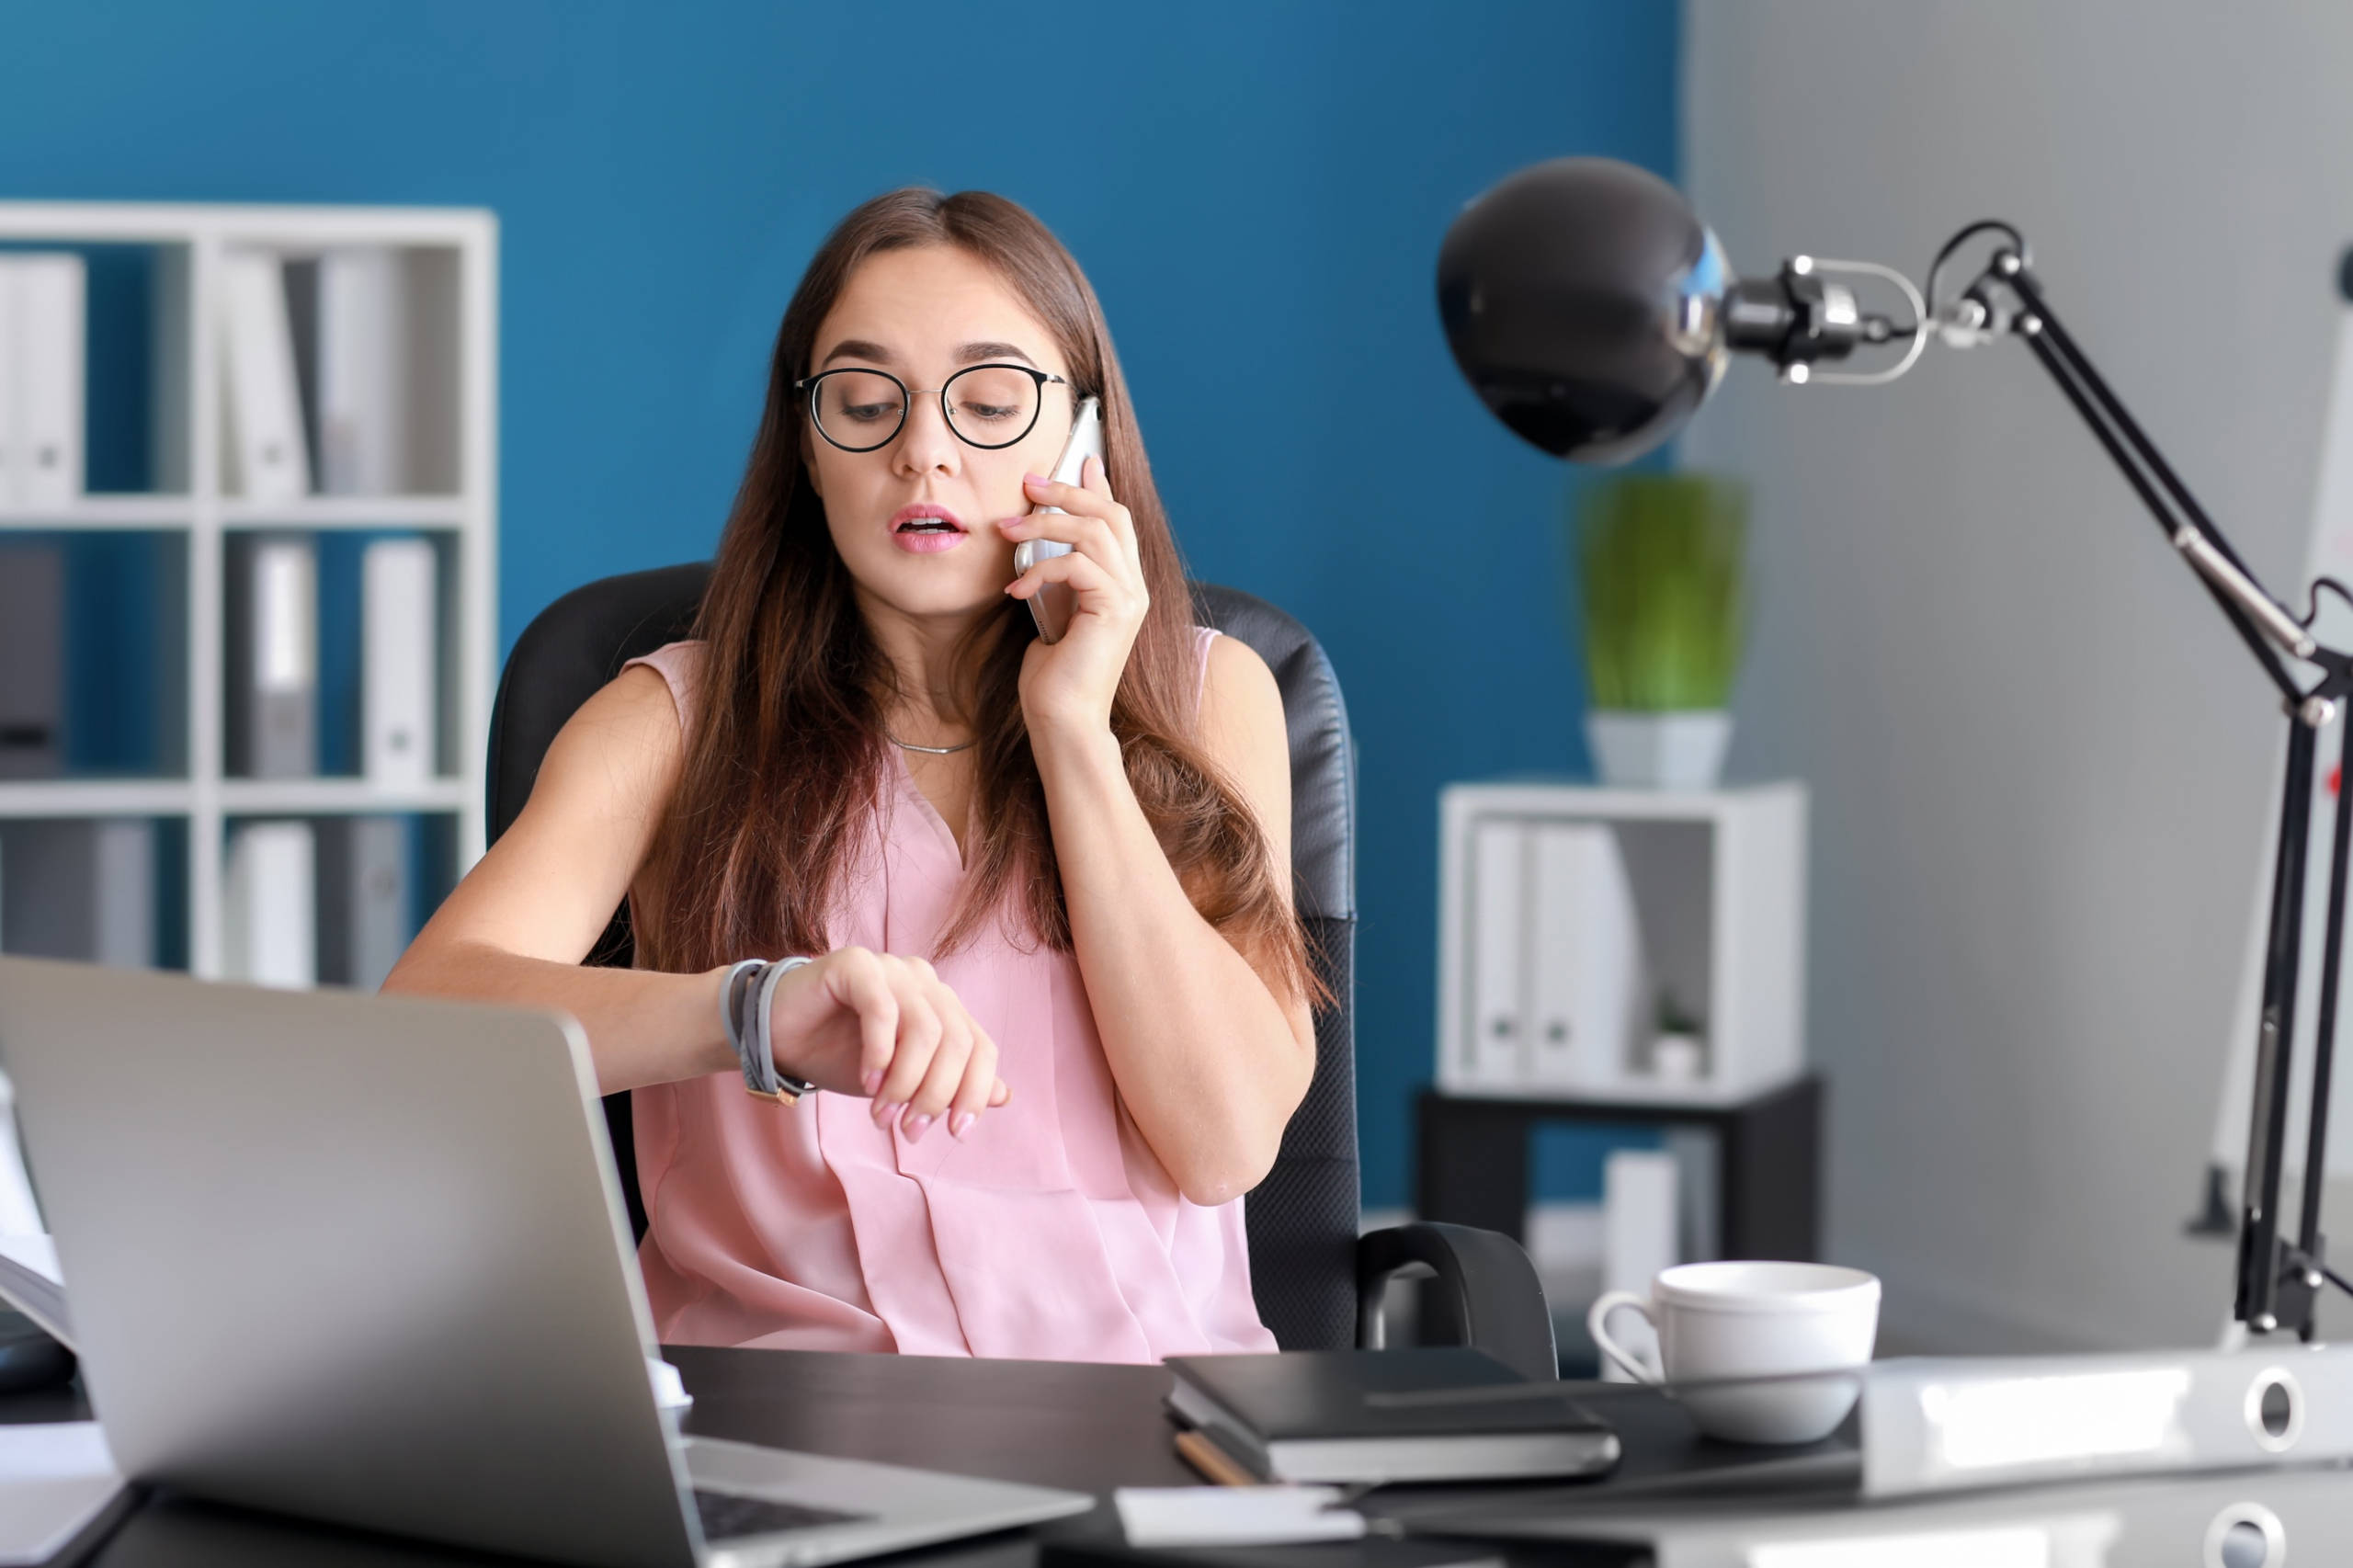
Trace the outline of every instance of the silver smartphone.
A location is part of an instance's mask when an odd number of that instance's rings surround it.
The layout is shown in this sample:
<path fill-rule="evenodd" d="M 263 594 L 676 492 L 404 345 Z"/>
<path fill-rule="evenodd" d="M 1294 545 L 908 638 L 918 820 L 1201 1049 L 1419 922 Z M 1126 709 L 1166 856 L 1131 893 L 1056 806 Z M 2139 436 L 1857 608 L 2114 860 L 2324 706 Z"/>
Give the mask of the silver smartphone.
<path fill-rule="evenodd" d="M 1059 483 L 1080 484 L 1086 458 L 1103 456 L 1103 434 L 1098 400 L 1090 396 L 1080 402 L 1069 437 L 1049 477 Z M 1027 601 L 1041 640 L 1051 644 L 1066 632 L 1074 602 L 1074 592 L 1063 583 L 1048 583 Z M 1071 552 L 1073 545 L 1043 539 L 1022 540 L 1017 546 L 1014 560 L 1017 575 L 1029 570 L 1036 562 Z M 1039 506 L 1035 513 L 1063 513 L 1062 507 Z"/>

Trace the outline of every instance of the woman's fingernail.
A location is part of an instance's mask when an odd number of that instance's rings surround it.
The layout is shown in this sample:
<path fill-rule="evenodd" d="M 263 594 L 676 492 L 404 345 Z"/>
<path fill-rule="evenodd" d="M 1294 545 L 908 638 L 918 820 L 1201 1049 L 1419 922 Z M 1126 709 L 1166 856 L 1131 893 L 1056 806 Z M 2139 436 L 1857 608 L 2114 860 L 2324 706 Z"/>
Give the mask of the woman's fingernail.
<path fill-rule="evenodd" d="M 895 1113 L 903 1108 L 899 1104 L 877 1100 L 873 1105 L 871 1114 L 878 1126 L 886 1125 Z"/>
<path fill-rule="evenodd" d="M 951 1136 L 959 1140 L 962 1140 L 977 1119 L 975 1113 L 968 1110 L 958 1113 L 951 1119 L 949 1129 Z"/>
<path fill-rule="evenodd" d="M 905 1136 L 910 1142 L 918 1142 L 933 1124 L 934 1118 L 927 1115 L 916 1115 L 908 1119 L 904 1125 Z"/>
<path fill-rule="evenodd" d="M 1025 519 L 1019 517 L 1010 517 L 996 520 L 995 526 L 1002 531 L 1009 531 L 1018 527 Z"/>
<path fill-rule="evenodd" d="M 871 1097 L 878 1093 L 884 1076 L 883 1070 L 877 1068 L 867 1073 L 861 1080 L 861 1085 L 867 1096 Z"/>
<path fill-rule="evenodd" d="M 1024 482 L 1026 485 L 1036 487 L 1047 487 L 1051 482 L 1048 477 L 1032 472 L 1024 474 Z"/>

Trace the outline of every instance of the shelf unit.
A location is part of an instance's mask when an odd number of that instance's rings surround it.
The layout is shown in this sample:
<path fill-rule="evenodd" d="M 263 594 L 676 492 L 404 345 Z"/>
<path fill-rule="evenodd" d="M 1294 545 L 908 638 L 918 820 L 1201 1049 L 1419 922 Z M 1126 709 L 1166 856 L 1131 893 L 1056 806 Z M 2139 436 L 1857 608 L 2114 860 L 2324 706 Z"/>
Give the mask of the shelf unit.
<path fill-rule="evenodd" d="M 153 494 L 88 494 L 63 506 L 34 510 L 0 506 L 0 534 L 141 531 L 180 540 L 186 559 L 172 588 L 186 597 L 184 701 L 174 726 L 186 773 L 159 778 L 60 777 L 0 782 L 0 819 L 139 817 L 186 822 L 186 952 L 190 971 L 210 979 L 222 972 L 222 890 L 227 827 L 236 819 L 374 813 L 446 816 L 455 822 L 453 881 L 481 856 L 484 844 L 484 745 L 496 673 L 496 223 L 492 213 L 476 210 L 180 204 L 0 202 L 0 246 L 143 246 L 154 255 L 151 390 Z M 430 494 L 316 495 L 284 504 L 260 504 L 225 492 L 220 308 L 223 257 L 248 249 L 297 258 L 343 246 L 383 247 L 425 257 L 448 293 L 444 341 L 426 345 L 453 397 L 440 460 L 455 483 Z M 447 705 L 438 776 L 420 784 L 386 787 L 358 777 L 256 779 L 230 777 L 225 767 L 225 545 L 230 535 L 260 530 L 316 534 L 358 530 L 423 533 L 437 540 L 445 574 L 440 648 Z"/>
<path fill-rule="evenodd" d="M 1802 1073 L 1807 793 L 1794 781 L 1698 791 L 1604 789 L 1533 779 L 1449 784 L 1440 795 L 1440 940 L 1436 1079 L 1448 1095 L 1718 1106 L 1780 1087 Z M 1700 1020 L 1699 1061 L 1687 1077 L 1662 1072 L 1653 1001 L 1664 992 Z M 1546 862 L 1535 835 L 1548 829 L 1602 830 L 1609 853 L 1601 860 Z M 1562 1018 L 1585 1018 L 1577 999 L 1598 990 L 1631 1005 L 1612 1009 L 1598 1037 L 1581 1039 Z M 1610 897 L 1581 898 L 1593 881 L 1608 881 Z"/>

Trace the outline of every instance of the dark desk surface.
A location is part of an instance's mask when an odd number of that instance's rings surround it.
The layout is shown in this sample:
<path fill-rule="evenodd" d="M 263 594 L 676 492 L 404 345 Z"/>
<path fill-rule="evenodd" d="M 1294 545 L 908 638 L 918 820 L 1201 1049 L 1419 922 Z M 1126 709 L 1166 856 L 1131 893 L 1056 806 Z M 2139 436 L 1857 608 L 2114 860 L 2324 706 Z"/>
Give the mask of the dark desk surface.
<path fill-rule="evenodd" d="M 1116 1486 L 1188 1484 L 1199 1479 L 1175 1457 L 1161 1402 L 1170 1376 L 1163 1368 L 678 1347 L 665 1351 L 696 1400 L 685 1426 L 689 1432 L 811 1451 L 1105 1494 Z M 417 1568 L 424 1564 L 507 1564 L 513 1561 L 182 1500 L 150 1499 L 82 1560 L 97 1568 L 263 1568 L 297 1563 L 322 1568 Z M 1002 1537 L 973 1545 L 944 1547 L 887 1560 L 930 1568 L 1029 1568 L 1037 1555 L 1028 1538 Z M 0 1420 L 74 1419 L 83 1412 L 53 1395 L 37 1409 L 0 1401 Z"/>
<path fill-rule="evenodd" d="M 1172 1381 L 1165 1368 L 681 1347 L 666 1351 L 696 1399 L 686 1430 L 778 1447 L 1101 1494 L 1121 1485 L 1190 1485 L 1200 1479 L 1176 1457 L 1161 1402 Z"/>
<path fill-rule="evenodd" d="M 1181 1484 L 1193 1479 L 1174 1458 L 1159 1400 L 1168 1380 L 1163 1369 L 680 1348 L 670 1353 L 696 1398 L 688 1430 L 805 1449 L 1099 1492 L 1122 1484 Z M 419 1568 L 434 1565 L 517 1568 L 517 1562 L 183 1500 L 149 1498 L 75 1560 L 108 1568 Z M 1608 1503 L 1612 1495 L 1689 1519 L 1690 1499 L 1666 1500 L 1650 1483 L 1690 1463 L 1688 1423 L 1666 1403 L 1635 1390 L 1586 1392 L 1629 1439 L 1628 1463 L 1604 1486 L 1511 1488 L 1519 1512 Z M 2166 1556 L 2139 1550 L 2113 1561 L 2191 1561 L 2215 1507 L 2242 1498 L 2246 1477 L 2140 1485 L 2138 1509 L 2154 1497 L 2171 1513 L 2138 1521 L 2138 1543 L 2169 1542 Z M 2303 1470 L 2265 1483 L 2283 1518 L 2325 1548 L 2346 1548 L 2346 1471 Z M 876 1561 L 879 1568 L 1038 1568 L 1038 1542 L 1027 1534 L 1005 1534 Z M 1839 1473 L 1838 1456 L 1825 1449 L 1779 1456 L 1753 1478 L 1795 1503 L 1795 1493 Z M 1587 1556 L 1555 1541 L 1502 1552 L 1506 1568 L 1566 1568 L 1571 1562 L 1626 1560 L 1621 1549 Z M 0 1402 L 0 1420 L 74 1418 L 73 1401 Z M 1502 1502 L 1487 1489 L 1452 1489 L 1426 1502 L 1450 1510 Z M 1413 1494 L 1383 1493 L 1383 1512 L 1420 1513 Z M 1046 1528 L 1099 1531 L 1108 1523 L 1099 1515 Z M 2293 1561 L 2353 1562 L 2353 1550 L 2325 1550 Z M 1745 1505 L 1719 1498 L 1717 1509 Z"/>
<path fill-rule="evenodd" d="M 1165 1368 L 678 1347 L 665 1350 L 695 1399 L 687 1431 L 790 1449 L 1084 1491 L 1104 1497 L 1120 1485 L 1194 1485 L 1199 1478 L 1176 1457 L 1162 1402 L 1171 1380 Z M 147 1498 L 82 1559 L 100 1568 L 306 1564 L 327 1568 L 417 1568 L 423 1565 L 514 1562 L 176 1498 Z M 1593 1386 L 1584 1394 L 1628 1439 L 1628 1457 L 1605 1488 L 1615 1494 L 1645 1492 L 1670 1476 L 1713 1471 L 1722 1483 L 1733 1461 L 1757 1484 L 1835 1483 L 1852 1470 L 1851 1438 L 1768 1456 L 1701 1443 L 1678 1408 L 1644 1389 Z M 896 1568 L 1036 1568 L 1035 1540 L 1015 1534 L 923 1550 L 887 1560 Z M 1574 1489 L 1491 1488 L 1393 1489 L 1383 1494 L 1383 1512 L 1478 1506 L 1508 1490 L 1520 1504 L 1545 1494 L 1565 1503 Z M 49 1395 L 40 1401 L 0 1401 L 0 1419 L 70 1420 L 83 1414 L 74 1402 Z M 1094 1515 L 1047 1528 L 1092 1533 L 1111 1528 L 1107 1504 Z"/>

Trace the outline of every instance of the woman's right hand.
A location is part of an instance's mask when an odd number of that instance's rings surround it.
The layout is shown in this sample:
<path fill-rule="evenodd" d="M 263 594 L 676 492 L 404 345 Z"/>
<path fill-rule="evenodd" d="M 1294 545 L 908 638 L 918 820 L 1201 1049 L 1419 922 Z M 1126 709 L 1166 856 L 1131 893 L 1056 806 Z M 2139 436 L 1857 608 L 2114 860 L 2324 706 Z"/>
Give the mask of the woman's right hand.
<path fill-rule="evenodd" d="M 870 1096 L 878 1126 L 898 1117 L 910 1142 L 918 1138 L 944 1118 L 952 1135 L 963 1138 L 983 1109 L 1006 1102 L 1011 1091 L 996 1077 L 997 1046 L 927 961 L 847 946 L 799 966 L 778 982 L 771 1002 L 770 1046 L 780 1070 L 834 1093 Z"/>

